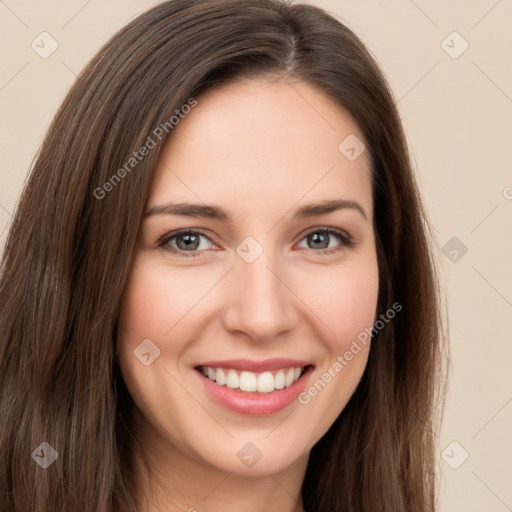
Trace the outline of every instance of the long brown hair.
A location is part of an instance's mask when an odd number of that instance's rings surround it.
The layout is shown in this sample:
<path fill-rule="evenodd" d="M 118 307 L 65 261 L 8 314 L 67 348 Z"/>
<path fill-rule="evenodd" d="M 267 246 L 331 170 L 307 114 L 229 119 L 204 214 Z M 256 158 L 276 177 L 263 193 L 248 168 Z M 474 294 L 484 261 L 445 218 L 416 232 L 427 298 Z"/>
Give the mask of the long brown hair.
<path fill-rule="evenodd" d="M 169 119 L 203 91 L 246 77 L 291 77 L 313 84 L 351 113 L 363 132 L 371 158 L 375 228 L 380 279 L 377 313 L 384 313 L 397 301 L 404 308 L 396 318 L 374 336 L 367 367 L 355 394 L 327 433 L 313 446 L 302 489 L 303 504 L 307 512 L 432 512 L 435 508 L 435 429 L 442 388 L 443 337 L 437 280 L 428 224 L 418 191 L 399 116 L 391 93 L 377 63 L 353 32 L 319 7 L 276 0 L 173 0 L 161 3 L 135 19 L 110 39 L 77 78 L 54 118 L 28 177 L 10 230 L 0 270 L 0 501 L 4 512 L 136 511 L 132 468 L 131 399 L 122 380 L 116 358 L 117 319 L 151 179 L 162 146 L 170 132 Z M 126 164 L 158 126 L 168 126 L 160 138 L 152 136 L 157 146 L 128 171 Z M 43 470 L 33 452 L 45 441 L 59 454 L 51 466 Z"/>

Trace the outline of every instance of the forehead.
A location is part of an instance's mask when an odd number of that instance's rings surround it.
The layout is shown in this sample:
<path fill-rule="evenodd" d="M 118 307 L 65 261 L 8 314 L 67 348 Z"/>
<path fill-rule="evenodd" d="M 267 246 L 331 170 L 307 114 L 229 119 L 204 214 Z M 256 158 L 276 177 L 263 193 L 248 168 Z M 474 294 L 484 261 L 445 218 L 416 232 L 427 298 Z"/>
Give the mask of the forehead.
<path fill-rule="evenodd" d="M 363 135 L 355 122 L 345 110 L 313 86 L 305 82 L 293 81 L 286 82 L 250 79 L 238 82 L 206 92 L 196 98 L 198 105 L 173 128 L 160 155 L 153 179 L 148 204 L 188 200 L 198 202 L 252 206 L 256 209 L 278 203 L 290 207 L 303 199 L 309 201 L 344 197 L 364 203 L 371 214 L 371 191 L 370 172 L 367 151 L 351 162 L 340 149 L 340 144 L 348 137 L 356 137 L 362 141 Z"/>

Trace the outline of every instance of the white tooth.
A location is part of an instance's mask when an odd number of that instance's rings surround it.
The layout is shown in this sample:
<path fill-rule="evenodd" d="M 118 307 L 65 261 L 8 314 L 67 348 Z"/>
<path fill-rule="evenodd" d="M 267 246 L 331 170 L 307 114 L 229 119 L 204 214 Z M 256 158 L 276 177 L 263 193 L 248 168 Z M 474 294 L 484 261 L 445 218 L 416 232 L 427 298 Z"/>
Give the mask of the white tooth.
<path fill-rule="evenodd" d="M 216 379 L 217 384 L 221 385 L 225 385 L 226 383 L 226 374 L 222 368 L 217 368 L 216 371 L 216 376 L 215 381 Z"/>
<path fill-rule="evenodd" d="M 242 371 L 240 375 L 239 386 L 241 391 L 252 392 L 256 391 L 257 387 L 257 381 L 256 376 L 254 373 L 246 371 Z"/>
<path fill-rule="evenodd" d="M 208 378 L 213 381 L 215 381 L 216 375 L 215 369 L 208 367 Z"/>
<path fill-rule="evenodd" d="M 285 386 L 288 387 L 293 383 L 294 374 L 294 370 L 295 369 L 291 368 L 287 371 L 285 379 Z"/>
<path fill-rule="evenodd" d="M 239 381 L 239 377 L 236 371 L 232 369 L 229 369 L 226 378 L 226 386 L 230 388 L 234 389 L 238 388 L 240 383 Z"/>
<path fill-rule="evenodd" d="M 285 374 L 283 370 L 279 370 L 276 375 L 274 379 L 274 385 L 275 389 L 280 389 L 284 388 L 285 384 Z"/>
<path fill-rule="evenodd" d="M 257 391 L 259 392 L 266 393 L 274 391 L 275 388 L 274 383 L 274 378 L 271 372 L 267 371 L 258 375 L 257 380 Z"/>
<path fill-rule="evenodd" d="M 288 368 L 288 370 L 279 369 L 274 376 L 272 372 L 268 371 L 258 374 L 247 371 L 243 371 L 239 374 L 236 370 L 232 369 L 227 370 L 222 368 L 202 367 L 200 372 L 212 381 L 222 386 L 224 385 L 232 389 L 240 389 L 240 391 L 249 392 L 271 393 L 275 390 L 279 390 L 290 386 L 297 381 L 302 372 L 301 368 Z"/>

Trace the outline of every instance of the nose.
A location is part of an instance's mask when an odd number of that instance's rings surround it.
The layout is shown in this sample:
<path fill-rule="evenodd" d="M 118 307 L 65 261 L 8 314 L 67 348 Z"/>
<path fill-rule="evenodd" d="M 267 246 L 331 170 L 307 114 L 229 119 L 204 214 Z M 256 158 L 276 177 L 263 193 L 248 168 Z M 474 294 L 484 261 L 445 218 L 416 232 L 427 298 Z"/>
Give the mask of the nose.
<path fill-rule="evenodd" d="M 296 305 L 297 299 L 287 282 L 288 272 L 264 251 L 261 256 L 250 264 L 238 256 L 235 260 L 234 267 L 230 274 L 225 291 L 228 298 L 224 306 L 223 320 L 225 328 L 231 332 L 242 332 L 254 341 L 261 342 L 273 339 L 292 329 L 296 323 L 298 317 Z"/>

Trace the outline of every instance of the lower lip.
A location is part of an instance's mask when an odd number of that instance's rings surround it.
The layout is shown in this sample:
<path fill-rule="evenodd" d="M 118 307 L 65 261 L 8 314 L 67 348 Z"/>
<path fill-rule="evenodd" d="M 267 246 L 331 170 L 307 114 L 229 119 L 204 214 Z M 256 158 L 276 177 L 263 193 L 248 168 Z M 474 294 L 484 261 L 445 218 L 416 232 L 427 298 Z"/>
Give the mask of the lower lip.
<path fill-rule="evenodd" d="M 308 366 L 297 381 L 288 387 L 268 393 L 261 393 L 245 392 L 216 384 L 196 369 L 194 370 L 198 375 L 205 389 L 216 402 L 228 410 L 247 415 L 261 416 L 275 413 L 282 410 L 294 402 L 306 386 L 306 382 L 313 368 Z"/>

